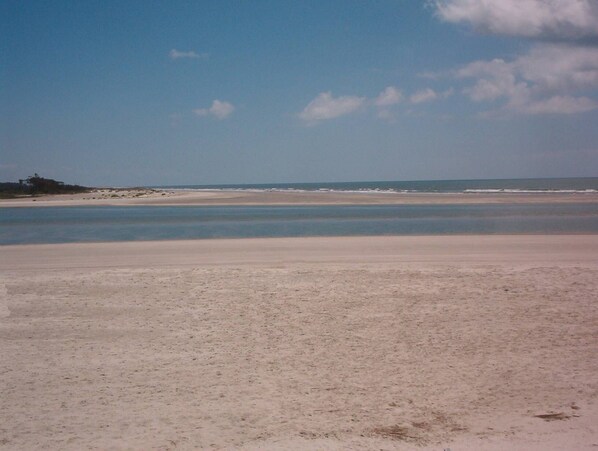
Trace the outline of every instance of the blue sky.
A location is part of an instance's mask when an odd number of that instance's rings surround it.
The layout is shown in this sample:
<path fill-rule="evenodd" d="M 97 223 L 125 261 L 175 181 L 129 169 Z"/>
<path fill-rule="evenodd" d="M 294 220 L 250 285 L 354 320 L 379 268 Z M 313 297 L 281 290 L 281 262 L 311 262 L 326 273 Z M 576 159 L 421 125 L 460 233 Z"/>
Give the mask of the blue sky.
<path fill-rule="evenodd" d="M 584 176 L 598 176 L 598 5 L 591 0 L 452 0 L 425 2 L 407 0 L 253 1 L 3 1 L 0 7 L 0 180 L 15 180 L 35 173 L 69 182 L 100 186 L 388 180 Z"/>

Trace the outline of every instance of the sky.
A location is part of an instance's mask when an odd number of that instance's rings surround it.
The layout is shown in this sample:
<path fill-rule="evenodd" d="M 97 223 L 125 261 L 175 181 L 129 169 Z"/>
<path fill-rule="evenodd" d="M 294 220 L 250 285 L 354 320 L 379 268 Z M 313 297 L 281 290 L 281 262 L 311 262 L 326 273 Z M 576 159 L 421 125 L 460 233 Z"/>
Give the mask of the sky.
<path fill-rule="evenodd" d="M 594 0 L 380 0 L 128 1 L 98 0 L 68 1 L 4 0 L 0 4 L 0 181 L 13 181 L 34 174 L 89 186 L 118 186 L 504 178 L 598 176 L 598 3 Z"/>

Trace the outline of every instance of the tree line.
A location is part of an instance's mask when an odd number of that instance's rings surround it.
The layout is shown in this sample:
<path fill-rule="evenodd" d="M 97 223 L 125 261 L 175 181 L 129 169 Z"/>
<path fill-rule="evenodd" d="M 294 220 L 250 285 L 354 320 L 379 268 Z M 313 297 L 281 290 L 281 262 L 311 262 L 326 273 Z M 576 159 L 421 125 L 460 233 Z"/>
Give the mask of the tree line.
<path fill-rule="evenodd" d="M 25 179 L 21 179 L 17 182 L 0 182 L 0 196 L 5 198 L 7 197 L 30 196 L 48 194 L 68 194 L 86 192 L 92 188 L 79 185 L 73 185 L 52 179 L 43 177 L 36 173 L 32 176 L 30 176 Z"/>

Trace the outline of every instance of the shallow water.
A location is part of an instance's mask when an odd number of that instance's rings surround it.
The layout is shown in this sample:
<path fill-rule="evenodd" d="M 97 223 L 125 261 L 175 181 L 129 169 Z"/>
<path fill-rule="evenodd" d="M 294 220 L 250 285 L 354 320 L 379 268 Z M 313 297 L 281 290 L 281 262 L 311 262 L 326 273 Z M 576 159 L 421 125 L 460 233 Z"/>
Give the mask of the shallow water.
<path fill-rule="evenodd" d="M 469 205 L 405 205 L 383 206 L 249 206 L 101 207 L 1 208 L 0 213 L 0 244 L 53 243 L 78 242 L 263 237 L 448 234 L 506 234 L 527 233 L 536 234 L 585 233 L 598 233 L 598 205 L 583 204 Z"/>

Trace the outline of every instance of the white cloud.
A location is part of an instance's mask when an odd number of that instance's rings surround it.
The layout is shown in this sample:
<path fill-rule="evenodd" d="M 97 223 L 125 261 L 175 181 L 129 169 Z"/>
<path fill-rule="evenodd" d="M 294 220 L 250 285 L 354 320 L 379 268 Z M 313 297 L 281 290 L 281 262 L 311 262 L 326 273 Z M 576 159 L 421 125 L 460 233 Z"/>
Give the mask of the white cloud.
<path fill-rule="evenodd" d="M 410 96 L 410 101 L 414 104 L 418 104 L 432 101 L 436 99 L 438 95 L 435 91 L 430 88 L 427 88 L 416 92 Z"/>
<path fill-rule="evenodd" d="M 174 60 L 176 59 L 187 58 L 193 59 L 202 58 L 207 58 L 209 54 L 205 53 L 199 54 L 194 51 L 179 51 L 175 49 L 172 49 L 169 53 L 169 57 Z"/>
<path fill-rule="evenodd" d="M 552 89 L 565 90 L 598 87 L 598 47 L 590 47 L 559 45 L 540 45 L 533 48 L 529 53 L 517 59 L 515 65 L 525 79 L 531 80 L 544 89 Z"/>
<path fill-rule="evenodd" d="M 214 100 L 210 108 L 197 109 L 193 110 L 196 115 L 205 117 L 206 116 L 213 116 L 221 120 L 226 118 L 234 112 L 235 108 L 231 103 L 224 101 Z"/>
<path fill-rule="evenodd" d="M 390 106 L 399 103 L 402 99 L 402 94 L 400 90 L 393 86 L 389 86 L 383 90 L 374 101 L 374 105 L 381 107 Z"/>
<path fill-rule="evenodd" d="M 477 102 L 485 101 L 506 100 L 505 108 L 512 111 L 531 114 L 553 113 L 570 114 L 589 111 L 597 108 L 598 102 L 579 95 L 585 91 L 598 88 L 598 48 L 550 44 L 542 44 L 534 47 L 526 54 L 511 61 L 496 59 L 489 61 L 478 61 L 468 64 L 456 72 L 459 78 L 474 78 L 474 84 L 464 89 L 464 93 Z"/>
<path fill-rule="evenodd" d="M 343 96 L 334 98 L 330 92 L 323 92 L 310 102 L 299 115 L 299 118 L 309 123 L 313 123 L 324 120 L 331 119 L 351 113 L 355 111 L 365 103 L 366 97 L 350 96 Z"/>
<path fill-rule="evenodd" d="M 434 3 L 438 16 L 445 21 L 456 23 L 469 23 L 478 30 L 489 33 L 534 38 L 563 39 L 578 39 L 592 37 L 598 37 L 598 2 L 594 0 L 435 0 Z"/>
<path fill-rule="evenodd" d="M 469 23 L 476 29 L 483 32 L 536 39 L 546 39 L 554 43 L 535 44 L 527 53 L 511 60 L 497 59 L 472 62 L 456 72 L 458 78 L 474 79 L 473 83 L 462 91 L 475 102 L 504 101 L 501 110 L 527 114 L 569 114 L 585 112 L 598 108 L 598 102 L 587 95 L 590 89 L 595 95 L 598 88 L 598 47 L 590 45 L 583 46 L 576 40 L 586 40 L 586 45 L 598 39 L 598 0 L 432 0 L 438 16 L 445 21 L 456 23 Z"/>
<path fill-rule="evenodd" d="M 478 61 L 468 64 L 457 72 L 458 76 L 462 78 L 476 78 L 476 83 L 472 86 L 468 87 L 464 91 L 471 99 L 477 102 L 484 101 L 491 101 L 503 97 L 511 98 L 527 96 L 527 84 L 522 82 L 517 83 L 517 75 L 514 66 L 501 59 L 495 59 L 491 61 Z"/>
<path fill-rule="evenodd" d="M 402 102 L 404 97 L 402 92 L 399 88 L 392 86 L 388 86 L 375 97 L 371 98 L 356 96 L 349 96 L 333 97 L 331 92 L 324 92 L 315 97 L 303 110 L 298 116 L 304 121 L 309 124 L 314 124 L 320 121 L 334 118 L 352 113 L 362 107 L 367 107 L 371 110 L 374 109 L 377 117 L 390 122 L 394 122 L 396 118 L 392 107 Z M 410 98 L 411 103 L 421 103 L 428 102 L 435 99 L 447 98 L 454 93 L 454 89 L 450 88 L 442 92 L 436 92 L 429 88 L 414 93 Z"/>

